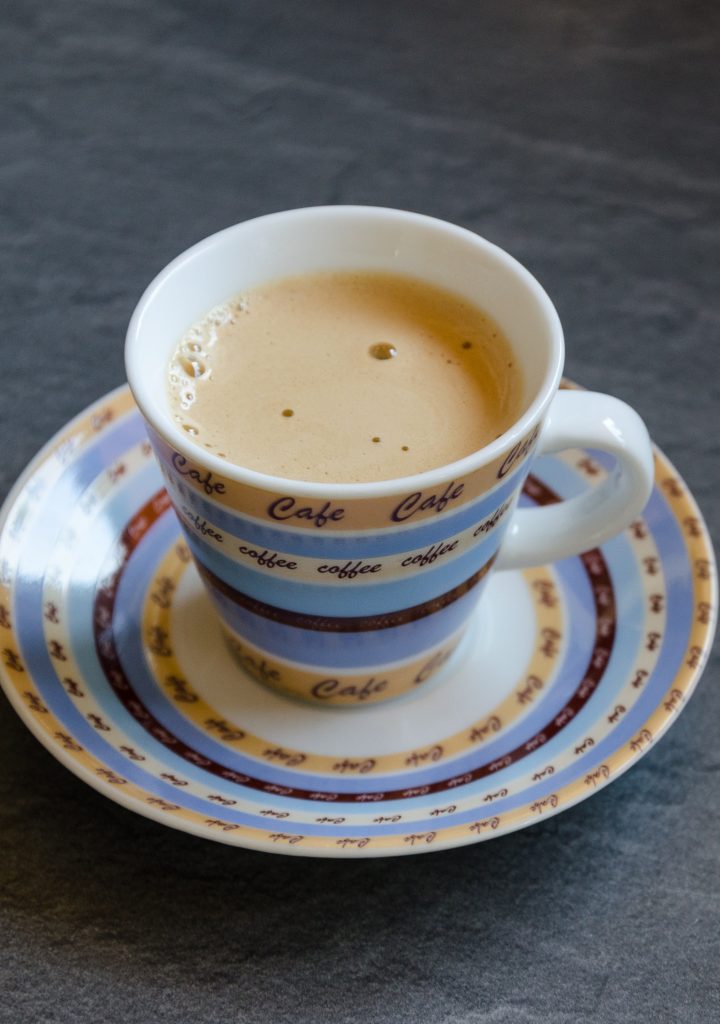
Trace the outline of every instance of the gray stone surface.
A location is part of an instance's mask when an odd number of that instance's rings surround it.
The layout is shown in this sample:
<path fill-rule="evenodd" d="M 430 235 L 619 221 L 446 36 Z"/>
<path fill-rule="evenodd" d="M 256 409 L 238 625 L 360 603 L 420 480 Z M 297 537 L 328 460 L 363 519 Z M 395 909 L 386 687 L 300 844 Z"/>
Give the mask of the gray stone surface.
<path fill-rule="evenodd" d="M 495 240 L 526 263 L 554 297 L 567 331 L 569 373 L 588 386 L 611 391 L 634 403 L 694 491 L 713 529 L 720 523 L 717 105 L 720 28 L 717 7 L 709 3 L 553 0 L 542 4 L 448 0 L 343 3 L 254 0 L 58 2 L 11 0 L 1 28 L 2 162 L 0 492 L 4 493 L 39 446 L 76 411 L 121 381 L 124 326 L 144 285 L 173 256 L 203 235 L 257 213 L 310 204 L 360 202 L 412 208 L 463 224 Z M 448 853 L 394 861 L 337 863 L 275 858 L 220 846 L 162 828 L 103 799 L 53 761 L 0 698 L 0 1022 L 155 1022 L 527 1024 L 716 1022 L 720 1017 L 720 834 L 718 665 L 714 659 L 689 707 L 669 734 L 629 774 L 573 810 L 517 835 Z"/>

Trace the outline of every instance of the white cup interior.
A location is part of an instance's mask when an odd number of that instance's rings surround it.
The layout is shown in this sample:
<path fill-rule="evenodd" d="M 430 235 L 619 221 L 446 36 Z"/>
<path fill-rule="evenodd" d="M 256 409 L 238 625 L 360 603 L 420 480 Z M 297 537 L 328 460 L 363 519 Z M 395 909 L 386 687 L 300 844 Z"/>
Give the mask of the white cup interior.
<path fill-rule="evenodd" d="M 540 284 L 514 259 L 494 245 L 466 230 L 423 215 L 379 208 L 338 206 L 307 208 L 265 216 L 233 226 L 198 243 L 171 263 L 148 287 L 136 309 L 128 331 L 126 354 L 127 375 L 138 405 L 156 430 L 182 451 L 194 450 L 205 465 L 214 458 L 182 434 L 171 414 L 166 381 L 168 362 L 184 332 L 212 308 L 246 289 L 275 278 L 324 270 L 362 269 L 399 272 L 424 279 L 462 295 L 489 313 L 503 327 L 522 368 L 524 384 L 524 414 L 511 430 L 521 437 L 554 395 L 563 366 L 563 335 L 556 311 Z M 226 475 L 263 476 L 218 462 L 216 469 Z M 480 462 L 503 443 L 503 438 L 478 454 Z"/>

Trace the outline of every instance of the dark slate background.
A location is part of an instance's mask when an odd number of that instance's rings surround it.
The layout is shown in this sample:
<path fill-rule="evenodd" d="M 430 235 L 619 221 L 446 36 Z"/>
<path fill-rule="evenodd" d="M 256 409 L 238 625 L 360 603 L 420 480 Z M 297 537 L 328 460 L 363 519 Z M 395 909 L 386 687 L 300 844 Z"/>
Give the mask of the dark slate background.
<path fill-rule="evenodd" d="M 12 0 L 0 24 L 1 288 L 0 492 L 4 494 L 37 448 L 74 413 L 121 381 L 124 328 L 143 286 L 175 254 L 210 232 L 259 213 L 319 203 L 371 203 L 418 210 L 464 224 L 507 248 L 537 275 L 557 304 L 568 338 L 567 372 L 587 386 L 611 391 L 632 402 L 687 480 L 714 529 L 720 521 L 718 418 L 718 8 L 710 2 L 432 0 L 128 2 Z M 0 1022 L 156 1022 L 524 1024 L 716 1023 L 720 1017 L 720 834 L 718 661 L 671 732 L 630 772 L 587 803 L 521 833 L 458 851 L 392 861 L 332 862 L 276 858 L 212 844 L 135 817 L 81 784 L 44 751 L 0 698 Z"/>

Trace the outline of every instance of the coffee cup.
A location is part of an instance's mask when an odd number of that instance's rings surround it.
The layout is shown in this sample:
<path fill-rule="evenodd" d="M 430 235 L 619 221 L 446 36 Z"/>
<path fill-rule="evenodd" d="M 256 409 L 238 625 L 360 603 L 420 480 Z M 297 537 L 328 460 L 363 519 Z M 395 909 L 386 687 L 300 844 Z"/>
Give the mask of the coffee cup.
<path fill-rule="evenodd" d="M 268 215 L 236 225 L 203 240 L 170 263 L 148 287 L 131 318 L 125 347 L 128 379 L 193 558 L 240 666 L 266 685 L 317 706 L 355 708 L 416 692 L 442 669 L 456 649 L 492 572 L 540 565 L 594 548 L 619 532 L 641 512 L 653 485 L 652 447 L 643 421 L 626 403 L 605 394 L 560 389 L 564 357 L 563 334 L 557 312 L 544 290 L 525 268 L 501 249 L 468 230 L 423 215 L 374 207 L 338 206 L 309 208 Z M 504 329 L 522 372 L 524 395 L 520 413 L 501 435 L 470 455 L 414 475 L 355 483 L 335 483 L 274 476 L 219 457 L 183 430 L 172 410 L 167 387 L 168 364 L 183 333 L 209 311 L 239 292 L 285 276 L 349 270 L 402 274 L 444 288 L 483 308 Z M 551 506 L 518 509 L 517 502 L 535 457 L 572 448 L 600 449 L 615 458 L 613 472 L 594 490 Z"/>

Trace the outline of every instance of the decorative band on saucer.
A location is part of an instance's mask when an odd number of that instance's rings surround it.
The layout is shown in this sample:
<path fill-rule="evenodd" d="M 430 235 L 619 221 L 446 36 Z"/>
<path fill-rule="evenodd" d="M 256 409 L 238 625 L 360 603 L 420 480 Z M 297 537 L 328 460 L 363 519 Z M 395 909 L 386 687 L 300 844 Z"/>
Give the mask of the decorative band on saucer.
<path fill-rule="evenodd" d="M 189 554 L 183 543 L 171 547 L 159 564 L 148 586 L 142 621 L 144 656 L 166 698 L 200 736 L 211 733 L 217 743 L 266 763 L 281 763 L 291 767 L 302 766 L 303 771 L 330 774 L 338 771 L 338 759 L 308 750 L 281 748 L 271 739 L 253 734 L 244 722 L 229 721 L 199 693 L 189 680 L 176 653 L 173 632 L 173 610 L 175 598 L 190 560 Z M 485 715 L 456 734 L 439 738 L 425 749 L 409 749 L 388 755 L 379 755 L 373 750 L 361 760 L 362 774 L 408 771 L 450 759 L 478 748 L 522 719 L 547 689 L 553 673 L 557 669 L 565 628 L 557 584 L 549 568 L 528 570 L 523 574 L 534 605 L 535 633 L 530 660 L 523 670 L 521 682 Z M 241 664 L 253 677 L 264 683 L 266 673 L 272 670 L 272 663 L 263 652 L 251 650 L 243 641 Z M 372 703 L 372 692 L 363 695 L 360 686 L 353 697 L 363 703 Z M 418 663 L 412 662 L 403 668 L 418 675 Z M 428 662 L 423 658 L 420 668 Z"/>
<path fill-rule="evenodd" d="M 322 784 L 313 789 L 291 784 L 281 786 L 282 795 L 307 800 L 358 802 L 369 800 L 402 800 L 422 794 L 447 791 L 491 775 L 533 753 L 559 733 L 581 710 L 598 687 L 610 658 L 616 631 L 614 592 L 602 552 L 595 550 L 582 556 L 595 603 L 596 629 L 595 643 L 585 672 L 576 689 L 559 712 L 531 737 L 503 755 L 502 761 L 481 763 L 460 776 L 452 776 L 421 787 L 373 789 L 356 792 L 333 791 Z M 249 788 L 278 794 L 278 785 L 199 752 L 171 732 L 142 701 L 125 671 L 116 648 L 113 627 L 115 601 L 122 574 L 133 550 L 169 504 L 163 492 L 159 492 L 143 507 L 123 530 L 120 563 L 105 579 L 96 593 L 93 617 L 97 654 L 110 685 L 133 718 L 152 736 L 179 756 L 217 777 L 239 782 Z M 555 501 L 558 497 L 538 479 L 535 483 L 536 500 Z M 155 637 L 172 653 L 165 632 Z"/>

